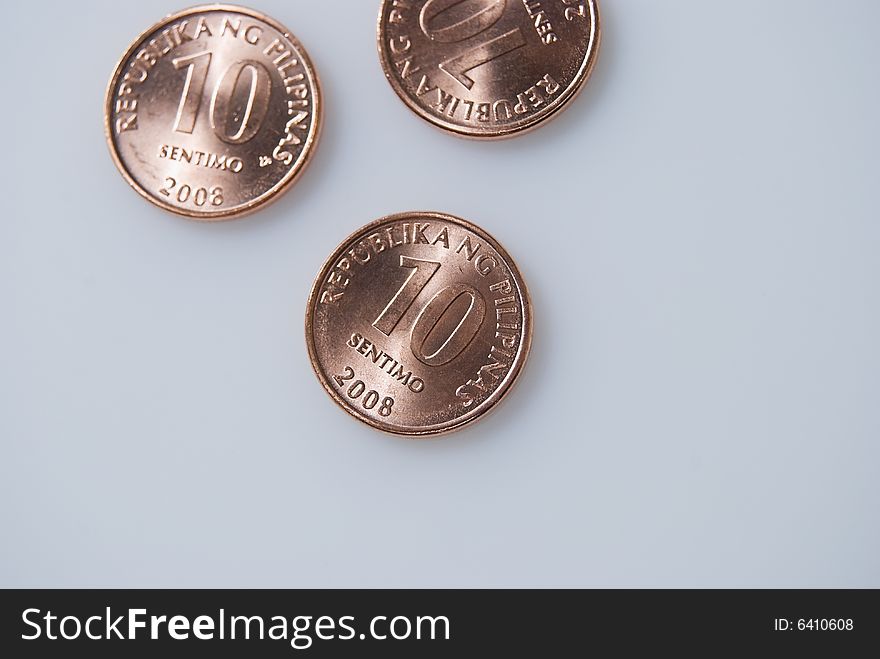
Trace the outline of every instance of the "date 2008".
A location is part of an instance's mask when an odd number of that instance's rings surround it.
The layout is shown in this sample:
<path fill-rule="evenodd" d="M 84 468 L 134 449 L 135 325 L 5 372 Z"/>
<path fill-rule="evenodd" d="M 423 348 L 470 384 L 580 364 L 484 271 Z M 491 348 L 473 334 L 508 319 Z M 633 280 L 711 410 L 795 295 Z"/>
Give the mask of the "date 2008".
<path fill-rule="evenodd" d="M 354 369 L 346 365 L 342 375 L 334 375 L 333 379 L 350 399 L 355 400 L 359 400 L 365 410 L 372 410 L 376 408 L 379 415 L 383 417 L 387 417 L 391 415 L 394 403 L 394 399 L 390 397 L 385 397 L 380 401 L 381 395 L 373 390 L 367 391 L 367 387 L 363 381 L 357 380 L 350 384 L 346 391 L 346 386 L 348 382 L 354 379 L 355 375 Z"/>
<path fill-rule="evenodd" d="M 223 191 L 221 187 L 217 186 L 209 188 L 202 187 L 194 188 L 187 184 L 182 184 L 178 186 L 178 181 L 171 177 L 166 177 L 165 185 L 159 191 L 163 196 L 173 199 L 182 204 L 190 203 L 200 208 L 208 205 L 218 207 L 223 204 Z"/>

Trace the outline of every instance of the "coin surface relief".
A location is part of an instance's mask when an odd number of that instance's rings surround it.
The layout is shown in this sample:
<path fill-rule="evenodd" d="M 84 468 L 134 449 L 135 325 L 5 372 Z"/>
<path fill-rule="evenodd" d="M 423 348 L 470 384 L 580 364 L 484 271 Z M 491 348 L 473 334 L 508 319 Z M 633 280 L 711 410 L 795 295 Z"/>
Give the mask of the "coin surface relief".
<path fill-rule="evenodd" d="M 378 52 L 387 80 L 404 103 L 420 117 L 443 129 L 462 136 L 477 138 L 503 138 L 530 130 L 554 116 L 576 96 L 588 78 L 595 63 L 600 43 L 600 26 L 597 0 L 382 0 L 378 24 Z"/>
<path fill-rule="evenodd" d="M 128 183 L 144 198 L 168 211 L 199 220 L 224 219 L 244 215 L 279 197 L 296 179 L 313 155 L 320 130 L 322 106 L 318 77 L 304 48 L 285 27 L 261 13 L 233 5 L 206 5 L 181 11 L 164 19 L 139 36 L 122 57 L 108 85 L 105 103 L 105 130 L 112 157 Z"/>
<path fill-rule="evenodd" d="M 479 227 L 454 216 L 432 212 L 409 212 L 380 219 L 355 232 L 336 249 L 319 272 L 309 297 L 306 315 L 306 341 L 314 372 L 330 396 L 351 415 L 382 431 L 413 437 L 446 433 L 474 421 L 496 406 L 520 374 L 530 348 L 532 317 L 527 288 L 514 262 L 497 241 Z"/>

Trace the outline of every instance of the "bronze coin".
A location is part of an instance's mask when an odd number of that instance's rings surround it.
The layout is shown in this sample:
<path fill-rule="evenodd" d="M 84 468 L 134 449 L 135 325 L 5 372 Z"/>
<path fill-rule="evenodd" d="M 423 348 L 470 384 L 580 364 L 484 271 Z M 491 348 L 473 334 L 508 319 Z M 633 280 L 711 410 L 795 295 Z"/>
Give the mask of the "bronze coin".
<path fill-rule="evenodd" d="M 520 373 L 530 349 L 532 317 L 528 292 L 516 265 L 499 243 L 482 229 L 460 218 L 436 212 L 410 212 L 384 217 L 356 231 L 339 246 L 321 268 L 310 294 L 306 315 L 306 339 L 312 366 L 326 391 L 349 414 L 382 431 L 414 437 L 438 434 L 455 430 L 487 413 L 504 397 Z"/>
<path fill-rule="evenodd" d="M 105 130 L 112 157 L 127 182 L 144 198 L 166 210 L 198 220 L 226 219 L 248 213 L 275 199 L 293 183 L 312 157 L 320 131 L 322 106 L 318 77 L 305 50 L 287 29 L 269 17 L 239 6 L 207 5 L 184 10 L 162 20 L 138 37 L 120 60 L 110 80 L 105 99 Z"/>
<path fill-rule="evenodd" d="M 595 63 L 600 41 L 600 26 L 597 0 L 383 0 L 378 21 L 378 49 L 385 74 L 396 93 L 413 112 L 435 125 L 462 136 L 477 138 L 503 138 L 526 131 L 551 118 L 571 101 L 585 83 Z"/>

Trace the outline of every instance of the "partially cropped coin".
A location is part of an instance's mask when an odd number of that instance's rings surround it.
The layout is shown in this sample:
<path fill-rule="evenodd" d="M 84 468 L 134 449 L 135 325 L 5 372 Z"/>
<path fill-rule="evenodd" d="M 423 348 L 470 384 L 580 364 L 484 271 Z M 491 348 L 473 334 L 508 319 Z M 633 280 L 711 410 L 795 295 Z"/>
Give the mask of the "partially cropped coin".
<path fill-rule="evenodd" d="M 459 135 L 476 138 L 503 138 L 531 129 L 555 115 L 576 95 L 592 72 L 601 39 L 597 0 L 382 0 L 378 24 L 378 50 L 385 74 L 396 93 L 416 114 L 439 127 Z"/>
<path fill-rule="evenodd" d="M 519 375 L 530 349 L 532 320 L 530 303 L 525 284 L 513 260 L 495 239 L 474 224 L 453 216 L 434 212 L 410 212 L 382 218 L 350 235 L 325 262 L 311 290 L 306 315 L 306 340 L 312 365 L 325 390 L 349 414 L 382 431 L 414 437 L 450 432 L 484 415 L 503 398 Z"/>
<path fill-rule="evenodd" d="M 197 220 L 225 219 L 246 214 L 277 198 L 298 177 L 313 155 L 320 130 L 322 106 L 318 77 L 304 48 L 286 28 L 263 14 L 237 6 L 209 4 L 172 14 L 139 36 L 120 60 L 108 86 L 105 103 L 105 130 L 112 157 L 126 180 L 143 197 L 162 208 Z"/>

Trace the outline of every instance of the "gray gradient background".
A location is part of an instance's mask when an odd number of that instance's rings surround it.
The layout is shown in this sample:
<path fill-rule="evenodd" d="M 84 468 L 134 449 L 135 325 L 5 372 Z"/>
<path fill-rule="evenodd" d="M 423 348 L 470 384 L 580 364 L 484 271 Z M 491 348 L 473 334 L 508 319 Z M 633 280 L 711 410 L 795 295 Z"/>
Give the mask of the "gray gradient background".
<path fill-rule="evenodd" d="M 243 221 L 205 226 L 175 218 L 148 205 L 124 184 L 106 152 L 101 123 L 102 94 L 113 64 L 136 34 L 180 4 L 173 2 L 23 2 L 10 5 L 3 52 L 3 214 L 0 239 L 0 586 L 880 586 L 880 287 L 879 2 L 810 0 L 605 0 L 603 56 L 586 91 L 557 120 L 526 136 L 501 143 L 473 143 L 442 134 L 411 115 L 384 81 L 375 51 L 376 0 L 262 0 L 254 5 L 288 25 L 310 50 L 323 81 L 327 108 L 324 137 L 310 171 L 278 204 Z M 537 329 L 530 365 L 498 414 L 445 440 L 412 443 L 377 434 L 339 411 L 313 378 L 304 345 L 302 323 L 307 292 L 323 258 L 353 229 L 383 214 L 416 208 L 444 210 L 472 219 L 499 237 L 521 266 L 533 294 Z"/>

